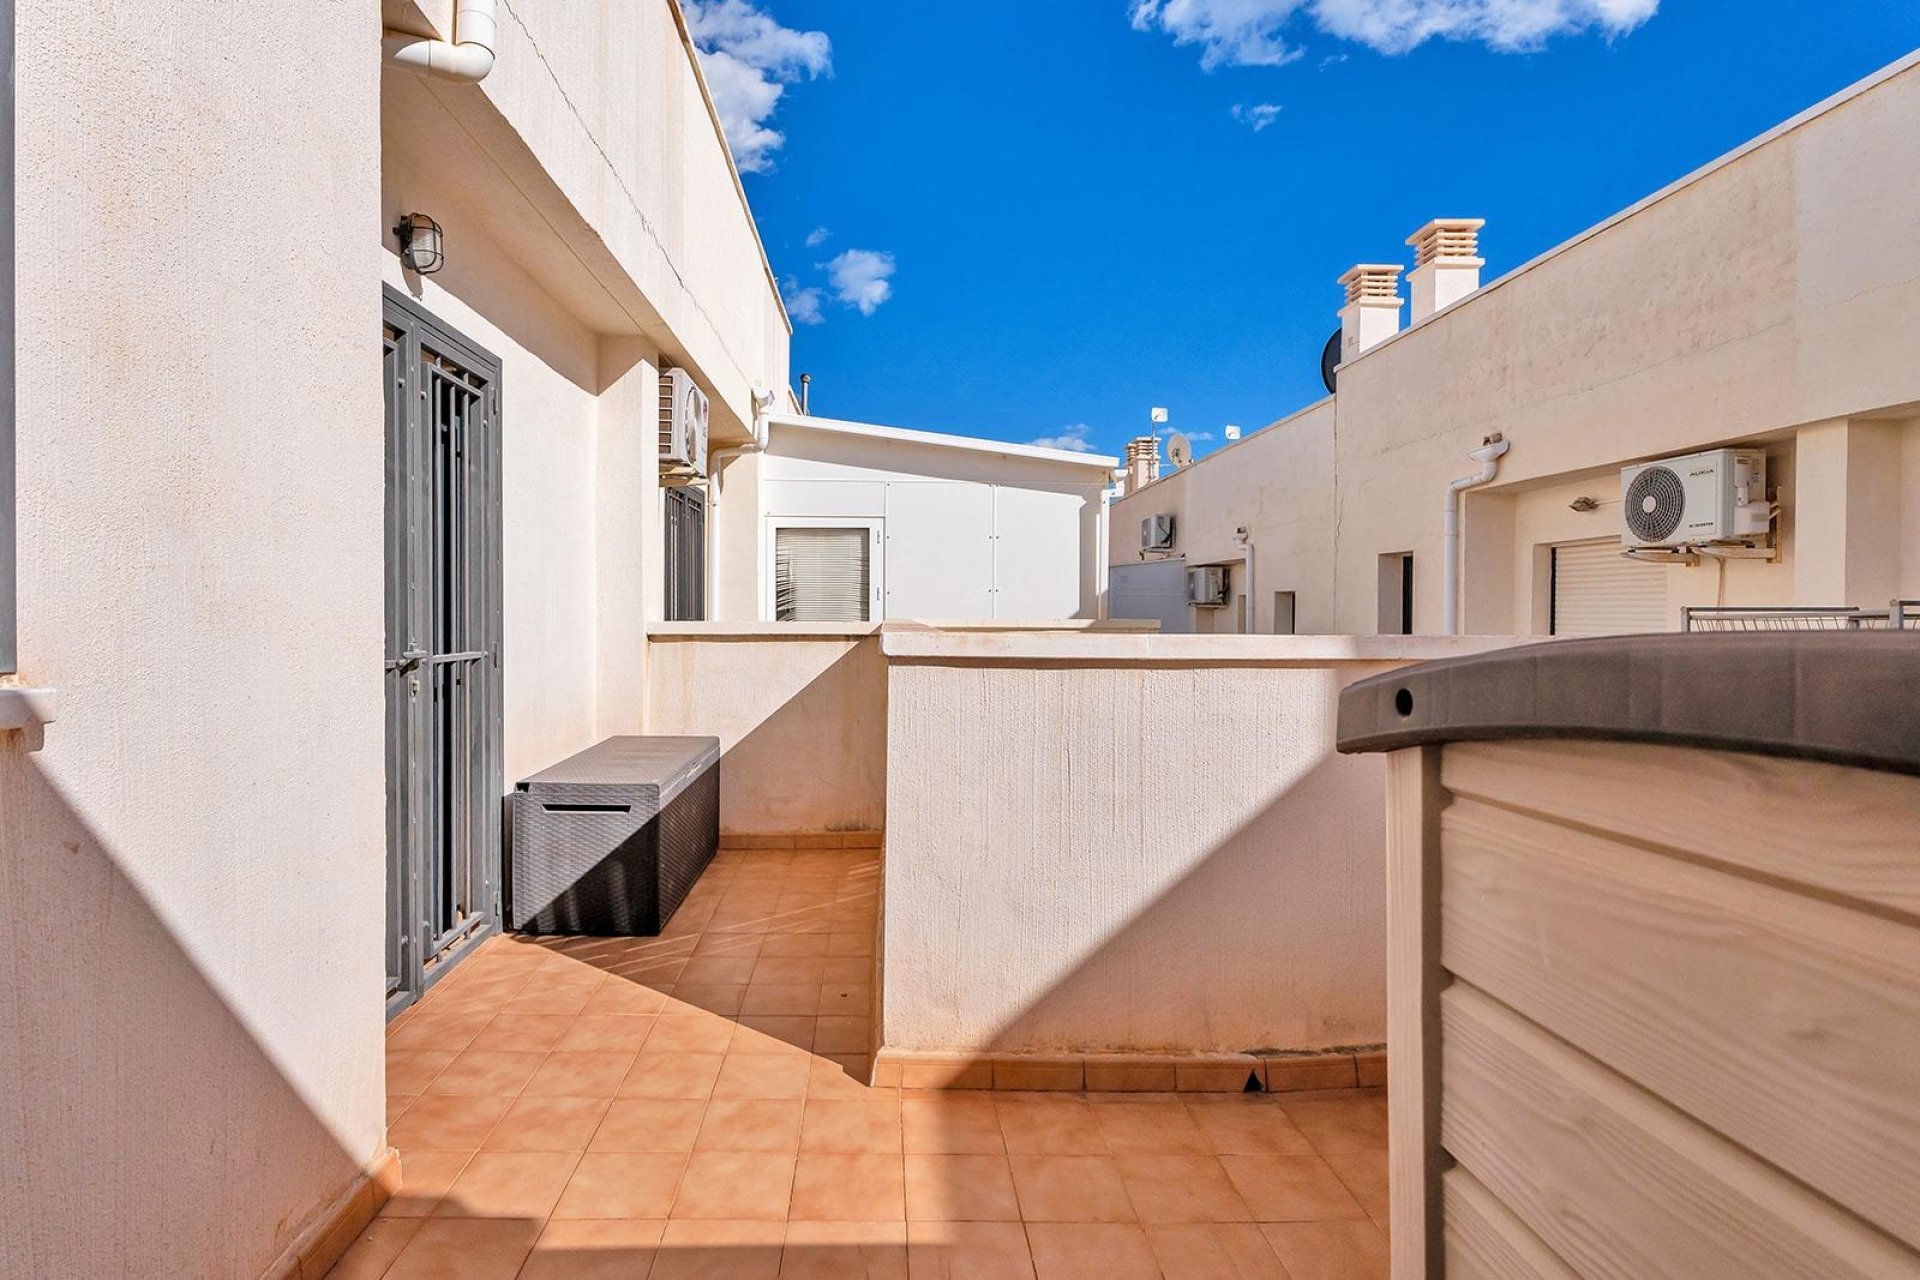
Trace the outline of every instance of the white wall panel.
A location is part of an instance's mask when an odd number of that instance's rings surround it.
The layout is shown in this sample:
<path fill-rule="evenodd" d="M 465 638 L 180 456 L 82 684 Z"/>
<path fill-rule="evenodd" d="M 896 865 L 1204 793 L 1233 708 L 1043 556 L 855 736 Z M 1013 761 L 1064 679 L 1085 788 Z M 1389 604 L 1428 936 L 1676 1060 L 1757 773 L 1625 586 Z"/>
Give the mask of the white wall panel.
<path fill-rule="evenodd" d="M 998 486 L 994 491 L 995 617 L 1011 619 L 1044 619 L 1092 616 L 1094 609 L 1089 588 L 1090 575 L 1083 563 L 1091 554 L 1094 535 L 1087 527 L 1088 500 L 1084 492 L 1054 492 Z"/>
<path fill-rule="evenodd" d="M 994 617 L 992 588 L 994 579 L 994 489 L 988 485 L 960 482 L 924 481 L 886 485 L 886 618 L 974 619 Z"/>

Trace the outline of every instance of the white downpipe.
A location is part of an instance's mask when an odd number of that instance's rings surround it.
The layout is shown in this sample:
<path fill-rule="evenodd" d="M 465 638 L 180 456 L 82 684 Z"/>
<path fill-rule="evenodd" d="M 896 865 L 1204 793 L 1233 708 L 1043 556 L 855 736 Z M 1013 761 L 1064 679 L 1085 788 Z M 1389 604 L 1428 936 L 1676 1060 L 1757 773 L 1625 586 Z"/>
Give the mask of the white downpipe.
<path fill-rule="evenodd" d="M 1253 635 L 1256 630 L 1257 597 L 1255 587 L 1255 547 L 1251 541 L 1247 528 L 1243 526 L 1236 530 L 1234 540 L 1244 551 L 1243 591 L 1243 634 Z"/>
<path fill-rule="evenodd" d="M 1468 454 L 1469 458 L 1479 464 L 1475 473 L 1451 481 L 1448 486 L 1444 516 L 1443 553 L 1443 635 L 1458 635 L 1460 582 L 1459 565 L 1461 494 L 1489 483 L 1496 477 L 1499 459 L 1509 450 L 1510 444 L 1496 434 Z"/>
<path fill-rule="evenodd" d="M 496 0 L 457 0 L 451 40 L 441 41 L 422 38 L 411 34 L 388 31 L 383 38 L 383 52 L 387 61 L 422 74 L 465 83 L 475 83 L 484 79 L 493 68 L 497 43 Z"/>

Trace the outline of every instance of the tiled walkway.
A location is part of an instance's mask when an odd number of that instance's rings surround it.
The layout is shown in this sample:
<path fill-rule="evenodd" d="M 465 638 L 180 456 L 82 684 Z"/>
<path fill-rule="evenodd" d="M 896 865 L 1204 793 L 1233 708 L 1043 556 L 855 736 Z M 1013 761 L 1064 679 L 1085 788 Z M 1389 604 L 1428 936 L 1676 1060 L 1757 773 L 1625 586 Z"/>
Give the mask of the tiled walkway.
<path fill-rule="evenodd" d="M 341 1280 L 690 1279 L 696 1277 L 948 1278 L 1373 1280 L 1385 1277 L 1385 1105 L 1376 1091 L 1280 1095 L 999 1094 L 870 1089 L 848 1074 L 866 1072 L 878 858 L 866 852 L 722 853 L 661 939 L 494 940 L 390 1029 L 391 1141 L 402 1151 L 403 1189 L 332 1273 Z"/>

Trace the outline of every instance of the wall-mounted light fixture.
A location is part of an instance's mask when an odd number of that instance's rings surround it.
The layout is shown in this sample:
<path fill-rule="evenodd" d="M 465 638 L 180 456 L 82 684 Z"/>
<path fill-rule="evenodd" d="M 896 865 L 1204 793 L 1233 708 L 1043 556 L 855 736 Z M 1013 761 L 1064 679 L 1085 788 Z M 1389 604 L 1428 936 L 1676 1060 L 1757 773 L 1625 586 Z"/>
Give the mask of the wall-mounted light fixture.
<path fill-rule="evenodd" d="M 402 215 L 393 229 L 399 244 L 401 256 L 407 267 L 417 274 L 426 275 L 436 273 L 444 264 L 444 237 L 442 227 L 428 215 L 416 212 Z"/>
<path fill-rule="evenodd" d="M 1582 496 L 1577 498 L 1569 504 L 1570 509 L 1578 513 L 1588 513 L 1598 509 L 1599 503 L 1596 499 L 1589 496 Z"/>

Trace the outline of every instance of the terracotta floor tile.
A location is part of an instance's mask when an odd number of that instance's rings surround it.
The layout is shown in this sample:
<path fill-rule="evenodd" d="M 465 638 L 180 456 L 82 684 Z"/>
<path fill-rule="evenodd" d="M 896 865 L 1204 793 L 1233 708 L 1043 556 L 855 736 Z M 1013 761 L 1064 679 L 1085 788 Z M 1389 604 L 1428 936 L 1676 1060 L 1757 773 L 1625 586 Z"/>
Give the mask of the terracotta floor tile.
<path fill-rule="evenodd" d="M 1135 1224 L 1031 1223 L 1027 1229 L 1037 1280 L 1160 1280 L 1161 1270 L 1143 1230 Z"/>
<path fill-rule="evenodd" d="M 1215 1154 L 1312 1154 L 1314 1148 L 1293 1124 L 1280 1104 L 1272 1100 L 1239 1098 L 1228 1095 L 1204 1101 L 1188 1100 L 1187 1106 L 1189 1114 L 1205 1136 L 1209 1149 Z"/>
<path fill-rule="evenodd" d="M 1022 1219 L 1028 1222 L 1122 1223 L 1135 1221 L 1137 1215 L 1114 1160 L 1100 1155 L 1020 1155 L 1009 1158 Z"/>
<path fill-rule="evenodd" d="M 1356 1091 L 1351 1096 L 1297 1098 L 1281 1095 L 1281 1105 L 1290 1119 L 1320 1154 L 1342 1151 L 1387 1149 L 1387 1112 L 1384 1091 Z"/>
<path fill-rule="evenodd" d="M 866 1053 L 872 1049 L 871 1023 L 864 1011 L 857 1016 L 822 1016 L 817 1021 L 813 1049 L 820 1053 Z"/>
<path fill-rule="evenodd" d="M 473 1050 L 499 1052 L 531 1052 L 544 1053 L 553 1048 L 576 1016 L 572 1014 L 503 1012 L 497 1016 L 478 1034 L 469 1047 Z"/>
<path fill-rule="evenodd" d="M 368 1223 L 327 1274 L 328 1280 L 380 1280 L 420 1227 L 421 1219 L 400 1217 L 381 1217 Z"/>
<path fill-rule="evenodd" d="M 606 1101 L 592 1098 L 524 1096 L 517 1099 L 483 1145 L 484 1150 L 530 1152 L 577 1152 L 585 1150 L 608 1106 Z"/>
<path fill-rule="evenodd" d="M 704 1119 L 699 1128 L 693 1149 L 700 1150 L 791 1153 L 799 1149 L 802 1123 L 803 1103 L 799 1100 L 747 1100 L 715 1099 L 707 1104 Z"/>
<path fill-rule="evenodd" d="M 725 934 L 701 934 L 691 953 L 693 960 L 705 958 L 725 958 L 750 961 L 762 953 L 763 946 L 773 935 L 729 933 Z M 745 978 L 730 978 L 726 981 L 745 981 Z M 746 972 L 752 972 L 750 963 Z"/>
<path fill-rule="evenodd" d="M 616 1093 L 617 1097 L 680 1098 L 705 1099 L 710 1095 L 725 1056 L 719 1053 L 694 1053 L 675 1050 L 657 1053 L 644 1051 L 636 1057 Z"/>
<path fill-rule="evenodd" d="M 1365 1218 L 1365 1212 L 1322 1158 L 1315 1156 L 1230 1155 L 1217 1157 L 1256 1220 L 1263 1223 Z"/>
<path fill-rule="evenodd" d="M 794 1154 L 695 1150 L 691 1158 L 670 1215 L 673 1219 L 762 1220 L 784 1221 L 788 1214 L 796 1160 Z"/>
<path fill-rule="evenodd" d="M 824 983 L 820 988 L 820 1016 L 825 1017 L 868 1017 L 874 1010 L 874 988 L 865 983 Z"/>
<path fill-rule="evenodd" d="M 834 932 L 830 935 L 827 953 L 829 957 L 871 957 L 874 953 L 874 939 L 872 933 L 863 931 L 858 933 Z"/>
<path fill-rule="evenodd" d="M 1012 1101 L 997 1096 L 994 1100 L 1006 1149 L 1016 1154 L 1105 1155 L 1108 1151 L 1090 1106 L 1083 1101 L 1073 1098 Z"/>
<path fill-rule="evenodd" d="M 776 984 L 755 982 L 749 985 L 744 992 L 740 1009 L 741 1015 L 774 1015 L 816 1017 L 818 1008 L 820 985 L 816 983 L 808 984 Z"/>
<path fill-rule="evenodd" d="M 561 1050 L 549 1054 L 521 1092 L 522 1097 L 576 1097 L 602 1099 L 611 1098 L 626 1076 L 635 1059 L 632 1052 L 578 1052 Z"/>
<path fill-rule="evenodd" d="M 947 1095 L 906 1099 L 902 1102 L 903 1147 L 906 1152 L 957 1154 L 999 1154 L 1005 1151 L 996 1104 L 990 1097 L 972 1097 Z"/>
<path fill-rule="evenodd" d="M 677 980 L 676 990 L 685 985 L 724 985 L 745 987 L 752 975 L 757 961 L 756 956 L 701 955 L 697 953 L 682 971 Z M 756 938 L 760 935 L 738 935 L 745 938 Z M 720 938 L 727 935 L 713 935 Z"/>
<path fill-rule="evenodd" d="M 418 1095 L 414 1094 L 401 1094 L 387 1093 L 386 1098 L 386 1105 L 385 1110 L 387 1126 L 390 1128 L 416 1099 Z"/>
<path fill-rule="evenodd" d="M 737 1051 L 760 1052 L 762 1046 L 772 1048 L 784 1045 L 806 1052 L 813 1052 L 817 1019 L 809 1016 L 775 1015 L 741 1015 L 730 1046 Z"/>
<path fill-rule="evenodd" d="M 927 1154 L 907 1153 L 903 1158 L 907 1214 L 910 1220 L 951 1221 L 1018 1221 L 1019 1207 L 1007 1157 L 998 1155 Z"/>
<path fill-rule="evenodd" d="M 468 1050 L 460 1055 L 437 1075 L 425 1091 L 429 1095 L 480 1097 L 513 1096 L 518 1094 L 539 1068 L 545 1057 L 543 1052 L 490 1052 L 479 1050 Z"/>
<path fill-rule="evenodd" d="M 588 1149 L 592 1151 L 631 1152 L 686 1152 L 691 1150 L 706 1110 L 706 1102 L 695 1099 L 655 1099 L 631 1098 L 614 1100 L 592 1136 Z"/>
<path fill-rule="evenodd" d="M 592 980 L 561 982 L 530 981 L 525 988 L 503 1007 L 509 1013 L 577 1014 L 583 1011 L 601 984 L 607 979 L 605 974 L 597 974 Z"/>
<path fill-rule="evenodd" d="M 671 993 L 674 1000 L 687 1006 L 730 1018 L 741 1013 L 745 989 L 745 984 L 699 984 L 687 982 L 684 977 L 673 985 Z"/>
<path fill-rule="evenodd" d="M 387 1091 L 392 1094 L 416 1095 L 426 1090 L 432 1080 L 459 1056 L 457 1052 L 446 1050 L 397 1050 L 389 1048 L 386 1054 Z"/>
<path fill-rule="evenodd" d="M 470 1160 L 435 1209 L 435 1217 L 477 1217 L 543 1220 L 551 1213 L 579 1157 L 571 1152 L 481 1152 Z"/>
<path fill-rule="evenodd" d="M 874 1089 L 869 1086 L 871 1060 L 865 1055 L 838 1055 L 831 1057 L 815 1056 L 809 1067 L 808 1098 L 830 1098 L 842 1100 L 865 1100 L 877 1093 L 883 1093 L 897 1101 L 900 1092 L 896 1089 Z"/>
<path fill-rule="evenodd" d="M 1271 1247 L 1286 1268 L 1291 1280 L 1388 1280 L 1389 1258 L 1385 1235 L 1369 1221 L 1274 1224 L 1263 1227 Z"/>
<path fill-rule="evenodd" d="M 781 1280 L 908 1280 L 906 1222 L 897 1220 L 864 1222 L 794 1220 L 788 1224 L 780 1274 Z"/>
<path fill-rule="evenodd" d="M 726 1055 L 711 1095 L 717 1099 L 802 1099 L 806 1096 L 810 1069 L 810 1058 L 799 1054 L 747 1054 L 730 1052 Z"/>
<path fill-rule="evenodd" d="M 1254 1216 L 1214 1156 L 1138 1155 L 1118 1157 L 1118 1170 L 1140 1220 L 1145 1223 L 1203 1223 L 1252 1222 Z"/>
<path fill-rule="evenodd" d="M 653 1016 L 581 1014 L 574 1018 L 554 1047 L 562 1051 L 577 1052 L 615 1052 L 638 1053 L 649 1036 L 655 1021 Z"/>
<path fill-rule="evenodd" d="M 871 987 L 875 980 L 874 962 L 871 956 L 855 956 L 851 957 L 829 957 L 823 971 L 823 986 L 847 985 Z"/>
<path fill-rule="evenodd" d="M 388 1050 L 432 1050 L 457 1053 L 466 1049 L 493 1017 L 496 1011 L 491 1008 L 481 1008 L 463 1012 L 437 1010 L 420 1014 L 403 1025 L 391 1029 L 387 1037 Z"/>
<path fill-rule="evenodd" d="M 797 1163 L 790 1213 L 796 1219 L 824 1221 L 905 1221 L 903 1162 L 899 1155 L 802 1152 Z"/>
<path fill-rule="evenodd" d="M 874 1154 L 899 1154 L 902 1150 L 901 1108 L 897 1098 L 884 1096 L 878 1099 L 840 1099 L 810 1096 L 805 1103 L 800 1149 L 804 1152 L 820 1152 Z"/>
<path fill-rule="evenodd" d="M 555 1219 L 631 1219 L 658 1220 L 666 1218 L 689 1158 L 683 1153 L 631 1153 L 589 1152 L 579 1158 L 579 1162 L 551 1214 Z"/>
<path fill-rule="evenodd" d="M 631 1280 L 648 1275 L 665 1223 L 661 1221 L 617 1220 L 556 1220 L 546 1223 L 517 1280 Z"/>
<path fill-rule="evenodd" d="M 650 1016 L 659 1014 L 667 1003 L 667 997 L 659 990 L 637 983 L 616 978 L 609 981 L 597 990 L 581 1012 L 590 1015 Z"/>
<path fill-rule="evenodd" d="M 767 934 L 757 953 L 760 958 L 776 958 L 825 957 L 828 945 L 828 934 Z"/>
<path fill-rule="evenodd" d="M 757 985 L 807 985 L 818 986 L 823 982 L 824 956 L 768 956 L 763 948 L 762 955 L 756 960 L 750 981 Z"/>
<path fill-rule="evenodd" d="M 909 1253 L 909 1274 L 912 1280 L 1033 1280 L 1034 1274 L 1025 1228 L 1018 1222 L 908 1222 Z"/>
<path fill-rule="evenodd" d="M 384 1280 L 513 1280 L 539 1234 L 540 1224 L 529 1220 L 437 1219 L 422 1223 L 388 1271 Z"/>
<path fill-rule="evenodd" d="M 459 1096 L 438 1096 L 429 1094 L 419 1097 L 389 1132 L 388 1141 L 404 1153 L 413 1149 L 449 1151 L 479 1149 L 514 1100 L 510 1097 L 474 1098 Z"/>
<path fill-rule="evenodd" d="M 1323 1157 L 1366 1212 L 1378 1224 L 1384 1224 L 1389 1218 L 1388 1158 L 1384 1150 L 1330 1152 Z"/>
<path fill-rule="evenodd" d="M 382 1207 L 381 1214 L 386 1217 L 429 1217 L 474 1153 L 467 1150 L 403 1150 L 401 1154 L 401 1186 Z"/>
<path fill-rule="evenodd" d="M 1273 1252 L 1259 1226 L 1248 1224 L 1215 1224 L 1145 1225 L 1145 1230 L 1166 1280 L 1291 1280 L 1286 1271 Z"/>
<path fill-rule="evenodd" d="M 708 1221 L 680 1219 L 668 1222 L 649 1280 L 769 1280 L 779 1274 L 787 1227 L 783 1222 L 755 1221 Z"/>
<path fill-rule="evenodd" d="M 1208 1143 L 1183 1104 L 1175 1100 L 1163 1102 L 1131 1102 L 1094 1106 L 1093 1111 L 1102 1134 L 1112 1154 L 1208 1154 Z"/>
<path fill-rule="evenodd" d="M 656 1020 L 642 1051 L 652 1054 L 674 1052 L 705 1053 L 722 1053 L 728 1048 L 735 1031 L 735 1024 L 727 1018 L 707 1013 L 665 1013 Z"/>

